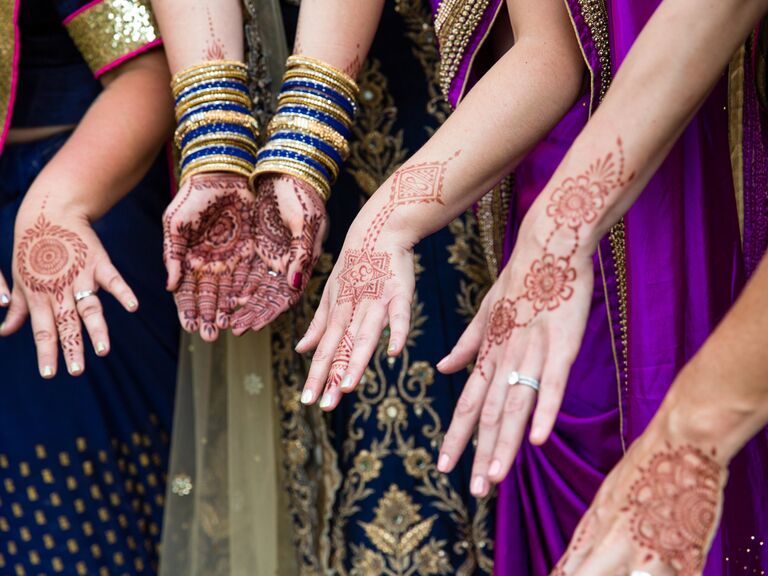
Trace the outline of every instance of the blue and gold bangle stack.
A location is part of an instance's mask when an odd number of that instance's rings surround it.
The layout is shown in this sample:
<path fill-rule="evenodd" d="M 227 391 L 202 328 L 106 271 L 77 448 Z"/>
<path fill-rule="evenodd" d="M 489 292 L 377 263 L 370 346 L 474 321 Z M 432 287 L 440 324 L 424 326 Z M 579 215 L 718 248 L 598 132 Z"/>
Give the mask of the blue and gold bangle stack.
<path fill-rule="evenodd" d="M 314 58 L 298 55 L 289 58 L 278 101 L 277 112 L 268 127 L 268 142 L 258 154 L 256 168 L 252 176 L 252 184 L 260 175 L 277 173 L 290 175 L 307 183 L 314 188 L 325 202 L 329 198 L 331 186 L 337 178 L 344 162 L 349 154 L 349 141 L 356 110 L 356 103 L 359 91 L 354 79 L 342 71 Z"/>
<path fill-rule="evenodd" d="M 251 175 L 255 167 L 258 148 L 258 124 L 251 112 L 252 106 L 247 83 L 247 68 L 242 62 L 226 61 L 215 61 L 191 67 L 175 75 L 172 81 L 172 89 L 175 102 L 178 127 L 175 136 L 175 142 L 181 153 L 181 181 L 201 172 L 229 172 L 247 176 Z"/>

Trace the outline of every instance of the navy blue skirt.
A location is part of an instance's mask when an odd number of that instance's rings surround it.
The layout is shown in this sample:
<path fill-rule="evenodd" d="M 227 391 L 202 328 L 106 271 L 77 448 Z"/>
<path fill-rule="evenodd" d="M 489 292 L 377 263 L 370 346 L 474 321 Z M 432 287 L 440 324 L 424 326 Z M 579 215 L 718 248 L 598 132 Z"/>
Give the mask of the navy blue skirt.
<path fill-rule="evenodd" d="M 140 311 L 131 316 L 109 294 L 99 292 L 110 331 L 111 352 L 107 358 L 97 358 L 86 338 L 86 372 L 75 379 L 61 369 L 53 380 L 43 380 L 38 373 L 35 347 L 29 321 L 19 333 L 0 340 L 0 575 L 32 574 L 115 575 L 156 573 L 178 352 L 178 326 L 172 297 L 163 289 L 166 276 L 162 260 L 161 214 L 170 197 L 168 171 L 160 158 L 141 183 L 94 226 L 111 259 L 140 299 Z M 68 133 L 30 144 L 7 146 L 0 160 L 0 268 L 10 284 L 14 223 L 20 203 L 38 173 L 68 139 Z"/>

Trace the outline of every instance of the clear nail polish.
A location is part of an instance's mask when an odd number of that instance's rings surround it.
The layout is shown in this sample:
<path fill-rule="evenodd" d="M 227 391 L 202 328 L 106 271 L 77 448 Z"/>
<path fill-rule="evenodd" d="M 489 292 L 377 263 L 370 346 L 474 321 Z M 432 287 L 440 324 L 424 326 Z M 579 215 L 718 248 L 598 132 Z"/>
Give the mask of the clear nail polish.
<path fill-rule="evenodd" d="M 472 482 L 471 491 L 473 495 L 478 496 L 482 495 L 484 488 L 484 480 L 482 476 L 476 476 Z"/>
<path fill-rule="evenodd" d="M 339 387 L 343 390 L 347 390 L 351 389 L 353 384 L 351 375 L 345 375 Z"/>
<path fill-rule="evenodd" d="M 311 403 L 313 401 L 314 397 L 313 391 L 309 389 L 305 389 L 302 393 L 301 398 L 301 402 L 306 405 Z"/>
<path fill-rule="evenodd" d="M 79 374 L 82 370 L 82 368 L 78 362 L 72 362 L 70 365 L 70 374 L 75 375 L 75 374 Z"/>

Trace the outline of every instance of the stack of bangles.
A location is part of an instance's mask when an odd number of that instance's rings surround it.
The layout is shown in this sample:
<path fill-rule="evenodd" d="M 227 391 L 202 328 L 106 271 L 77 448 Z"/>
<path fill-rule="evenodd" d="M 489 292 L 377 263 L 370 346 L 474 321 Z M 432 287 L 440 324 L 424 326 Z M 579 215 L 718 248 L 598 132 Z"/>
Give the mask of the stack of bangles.
<path fill-rule="evenodd" d="M 347 74 L 321 61 L 306 56 L 294 55 L 289 58 L 278 102 L 277 112 L 268 127 L 268 141 L 258 154 L 256 168 L 252 177 L 252 185 L 260 175 L 278 173 L 292 176 L 309 184 L 325 202 L 329 199 L 331 188 L 349 154 L 350 133 L 354 120 L 359 89 L 354 80 Z"/>
<path fill-rule="evenodd" d="M 175 143 L 181 152 L 181 180 L 203 172 L 229 172 L 247 176 L 251 175 L 255 167 L 258 148 L 257 140 L 259 135 L 258 124 L 251 112 L 252 106 L 247 83 L 247 68 L 242 62 L 226 61 L 215 61 L 191 67 L 175 75 L 172 81 L 172 88 L 178 126 L 175 135 Z"/>

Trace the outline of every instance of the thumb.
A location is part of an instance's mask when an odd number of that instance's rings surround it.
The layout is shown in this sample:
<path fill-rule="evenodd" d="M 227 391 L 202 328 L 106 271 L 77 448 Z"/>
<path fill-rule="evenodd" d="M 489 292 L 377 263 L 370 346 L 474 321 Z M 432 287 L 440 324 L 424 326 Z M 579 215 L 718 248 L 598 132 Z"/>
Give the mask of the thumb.
<path fill-rule="evenodd" d="M 20 289 L 14 287 L 11 298 L 11 302 L 5 319 L 0 326 L 0 337 L 8 336 L 19 330 L 26 320 L 29 312 L 27 303 L 23 293 Z"/>
<path fill-rule="evenodd" d="M 164 245 L 163 256 L 168 275 L 166 290 L 173 292 L 178 288 L 182 274 L 182 266 L 188 247 L 187 237 L 178 231 L 173 229 L 171 224 L 167 222 L 164 232 Z"/>

